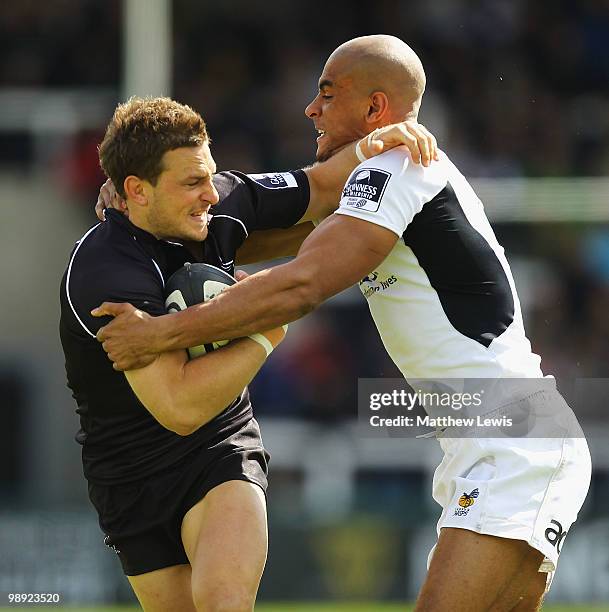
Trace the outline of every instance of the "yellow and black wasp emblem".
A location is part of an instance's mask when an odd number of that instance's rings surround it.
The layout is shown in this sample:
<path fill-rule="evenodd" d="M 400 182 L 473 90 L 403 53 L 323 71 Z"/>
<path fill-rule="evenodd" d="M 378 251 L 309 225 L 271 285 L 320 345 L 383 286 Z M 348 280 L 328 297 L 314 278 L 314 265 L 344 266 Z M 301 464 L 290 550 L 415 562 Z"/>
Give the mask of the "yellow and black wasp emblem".
<path fill-rule="evenodd" d="M 469 494 L 464 492 L 458 501 L 459 506 L 464 508 L 468 508 L 475 503 L 475 499 L 479 496 L 479 491 L 477 487 L 476 489 L 472 490 Z"/>

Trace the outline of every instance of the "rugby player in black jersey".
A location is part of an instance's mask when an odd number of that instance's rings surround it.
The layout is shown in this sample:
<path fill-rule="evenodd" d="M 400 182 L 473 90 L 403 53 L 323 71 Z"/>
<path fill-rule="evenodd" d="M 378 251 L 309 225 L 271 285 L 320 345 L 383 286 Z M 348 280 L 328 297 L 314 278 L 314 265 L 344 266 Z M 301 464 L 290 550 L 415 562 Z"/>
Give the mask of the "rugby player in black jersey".
<path fill-rule="evenodd" d="M 482 404 L 485 415 L 500 414 L 528 424 L 524 432 L 490 430 L 481 425 L 466 433 L 452 426 L 437 437 L 444 454 L 433 478 L 433 496 L 443 509 L 437 526 L 438 540 L 415 608 L 417 612 L 448 610 L 453 612 L 490 611 L 531 612 L 539 608 L 552 578 L 563 543 L 585 499 L 591 476 L 590 452 L 574 414 L 557 391 L 553 377 L 545 378 L 526 334 L 516 288 L 507 259 L 471 186 L 443 151 L 430 167 L 415 166 L 406 151 L 394 149 L 357 167 L 345 186 L 338 210 L 311 233 L 291 262 L 260 272 L 231 287 L 216 300 L 189 308 L 172 317 L 148 317 L 127 304 L 105 304 L 96 312 L 117 317 L 97 335 L 118 368 L 145 364 L 159 351 L 245 335 L 299 318 L 333 295 L 358 282 L 388 352 L 406 379 L 434 384 L 456 379 L 454 390 L 482 380 L 499 383 Z M 305 112 L 322 134 L 317 140 L 317 159 L 328 159 L 347 142 L 395 121 L 417 117 L 426 83 L 422 62 L 410 47 L 396 37 L 377 35 L 356 38 L 338 47 L 327 60 L 319 80 L 319 91 Z"/>
<path fill-rule="evenodd" d="M 265 492 L 268 457 L 248 398 L 247 385 L 267 358 L 267 351 L 252 338 L 239 339 L 210 354 L 189 361 L 184 349 L 165 353 L 143 368 L 122 373 L 115 370 L 96 340 L 96 332 L 110 319 L 91 317 L 90 310 L 104 300 L 126 301 L 150 315 L 164 315 L 164 282 L 186 261 L 205 261 L 232 273 L 235 262 L 288 254 L 290 242 L 308 229 L 302 225 L 276 240 L 271 228 L 285 228 L 328 214 L 338 199 L 341 184 L 357 162 L 353 145 L 332 160 L 305 171 L 248 176 L 237 172 L 216 172 L 204 121 L 192 109 L 165 98 L 133 99 L 117 108 L 99 150 L 101 164 L 125 201 L 129 216 L 108 209 L 105 222 L 92 227 L 75 245 L 62 281 L 60 329 L 69 384 L 78 405 L 84 473 L 107 545 L 117 553 L 137 597 L 145 610 L 252 610 L 266 557 L 267 545 Z M 407 143 L 417 152 L 420 139 L 425 158 L 432 142 L 417 126 L 399 126 L 383 132 L 374 147 Z M 274 346 L 282 340 L 282 329 L 263 332 Z M 360 144 L 364 154 L 372 153 L 370 143 Z"/>

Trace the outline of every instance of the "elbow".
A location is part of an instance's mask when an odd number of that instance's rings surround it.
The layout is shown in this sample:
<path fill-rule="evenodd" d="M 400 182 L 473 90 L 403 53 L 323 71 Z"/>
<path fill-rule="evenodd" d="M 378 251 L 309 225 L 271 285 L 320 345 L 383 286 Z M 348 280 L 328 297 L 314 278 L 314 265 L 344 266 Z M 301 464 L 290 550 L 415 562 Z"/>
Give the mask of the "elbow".
<path fill-rule="evenodd" d="M 189 424 L 175 424 L 167 429 L 171 431 L 181 437 L 186 437 L 190 435 L 196 431 L 200 427 L 195 425 Z"/>
<path fill-rule="evenodd" d="M 215 398 L 205 398 L 199 396 L 194 404 L 188 401 L 175 403 L 172 407 L 171 412 L 171 417 L 167 422 L 163 424 L 166 428 L 182 437 L 189 436 L 208 423 L 219 413 L 224 406 L 220 406 Z M 200 410 L 203 405 L 206 410 Z"/>
<path fill-rule="evenodd" d="M 173 417 L 166 422 L 162 424 L 165 428 L 182 437 L 187 437 L 193 433 L 208 421 L 206 420 L 194 418 L 194 416 L 191 416 L 180 411 L 176 411 Z"/>
<path fill-rule="evenodd" d="M 212 420 L 219 411 L 217 407 L 218 401 L 213 392 L 212 381 L 206 379 L 205 393 L 198 392 L 194 393 L 181 372 L 180 376 L 158 376 L 155 381 L 149 382 L 145 393 L 136 394 L 141 403 L 160 425 L 166 429 L 182 437 L 189 436 L 202 426 Z"/>
<path fill-rule="evenodd" d="M 157 416 L 157 419 L 164 428 L 182 437 L 188 436 L 196 431 L 197 425 L 190 419 L 186 418 L 178 413 L 173 413 L 173 410 L 172 413 L 161 420 Z"/>
<path fill-rule="evenodd" d="M 163 393 L 159 391 L 153 401 L 144 403 L 145 407 L 162 427 L 180 436 L 184 437 L 189 435 L 195 431 L 202 424 L 197 424 L 188 408 L 180 398 L 171 393 Z"/>

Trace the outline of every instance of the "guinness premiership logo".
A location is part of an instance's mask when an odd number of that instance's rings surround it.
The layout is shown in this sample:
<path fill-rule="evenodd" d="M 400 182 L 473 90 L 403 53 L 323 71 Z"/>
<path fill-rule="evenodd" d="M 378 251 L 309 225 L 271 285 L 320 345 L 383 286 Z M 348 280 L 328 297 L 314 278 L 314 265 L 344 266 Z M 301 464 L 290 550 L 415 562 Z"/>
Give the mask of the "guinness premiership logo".
<path fill-rule="evenodd" d="M 376 212 L 379 208 L 381 200 L 391 174 L 384 170 L 369 168 L 364 168 L 354 172 L 345 186 L 343 190 L 341 203 L 353 207 L 371 212 Z"/>

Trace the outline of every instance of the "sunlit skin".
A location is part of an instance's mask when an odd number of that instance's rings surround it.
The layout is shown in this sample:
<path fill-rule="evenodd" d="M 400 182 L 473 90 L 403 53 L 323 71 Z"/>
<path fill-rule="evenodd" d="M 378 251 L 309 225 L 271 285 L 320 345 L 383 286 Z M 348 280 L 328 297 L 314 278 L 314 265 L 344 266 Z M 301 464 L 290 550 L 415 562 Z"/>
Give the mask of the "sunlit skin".
<path fill-rule="evenodd" d="M 155 184 L 132 175 L 127 177 L 124 184 L 130 220 L 137 226 L 149 232 L 159 239 L 202 242 L 207 237 L 210 208 L 219 201 L 218 193 L 213 183 L 213 175 L 216 171 L 216 166 L 209 148 L 209 144 L 206 142 L 198 147 L 183 147 L 166 152 L 161 160 L 163 169 Z"/>
<path fill-rule="evenodd" d="M 317 148 L 316 157 L 317 161 L 324 161 L 328 159 L 344 146 L 368 134 L 371 130 L 365 119 L 369 108 L 368 97 L 361 92 L 361 88 L 357 88 L 354 80 L 347 68 L 342 60 L 333 61 L 331 57 L 326 64 L 319 80 L 319 93 L 305 109 L 306 116 L 313 121 L 316 129 L 325 132 L 317 138 Z"/>
<path fill-rule="evenodd" d="M 325 161 L 347 144 L 365 136 L 377 128 L 408 119 L 416 120 L 425 86 L 425 74 L 419 59 L 413 51 L 401 41 L 392 37 L 360 37 L 340 46 L 328 58 L 319 80 L 319 93 L 305 109 L 305 115 L 314 122 L 315 128 L 325 132 L 317 138 L 317 161 Z"/>
<path fill-rule="evenodd" d="M 157 352 L 197 345 L 221 338 L 236 338 L 298 319 L 325 301 L 377 269 L 395 247 L 400 236 L 381 224 L 350 216 L 333 214 L 309 235 L 292 261 L 261 271 L 229 288 L 214 299 L 171 316 L 151 317 L 127 304 L 105 303 L 93 312 L 94 316 L 115 315 L 116 320 L 100 330 L 97 336 L 118 370 L 147 365 Z M 419 58 L 405 43 L 393 37 L 379 35 L 350 40 L 333 53 L 324 67 L 319 83 L 319 93 L 306 109 L 306 114 L 324 134 L 317 140 L 317 158 L 324 161 L 349 142 L 373 132 L 378 127 L 417 116 L 425 86 L 425 74 Z M 501 538 L 456 528 L 442 530 L 416 610 L 537 610 L 543 597 L 545 575 L 538 571 L 543 555 L 524 540 Z"/>
<path fill-rule="evenodd" d="M 320 78 L 320 92 L 304 111 L 325 134 L 318 141 L 318 157 L 331 159 L 310 169 L 310 181 L 313 171 L 318 175 L 314 184 L 332 168 L 331 174 L 340 173 L 343 178 L 336 185 L 323 179 L 322 212 L 309 218 L 326 217 L 336 206 L 342 185 L 353 167 L 354 151 L 344 146 L 379 129 L 371 144 L 366 137 L 360 143 L 364 155 L 369 156 L 386 148 L 407 144 L 413 161 L 428 166 L 432 159 L 438 159 L 435 139 L 416 120 L 425 86 L 425 75 L 420 61 L 412 49 L 395 37 L 377 36 L 354 39 L 340 46 L 327 61 Z M 247 336 L 261 329 L 272 329 L 278 325 L 267 320 L 281 319 L 281 324 L 299 318 L 320 300 L 324 299 L 356 282 L 375 268 L 395 244 L 395 235 L 384 227 L 335 214 L 304 241 L 294 262 L 255 274 L 253 284 L 245 280 L 226 291 L 228 295 L 238 294 L 232 302 L 233 312 L 221 307 L 218 325 L 230 330 L 232 338 Z M 208 326 L 203 329 L 196 322 L 200 306 L 171 316 L 171 324 L 164 330 L 165 317 L 152 318 L 129 305 L 106 302 L 92 311 L 93 316 L 115 316 L 115 321 L 100 329 L 97 336 L 117 370 L 139 369 L 152 361 L 157 353 L 168 350 L 164 343 L 181 342 L 177 322 L 184 320 L 184 334 L 210 334 L 210 338 L 229 337 Z M 357 245 L 362 261 L 359 265 L 351 259 L 348 267 L 337 253 L 351 251 L 354 232 L 362 236 Z M 342 266 L 332 274 L 323 276 L 325 288 L 321 292 L 317 267 L 323 269 L 326 257 Z M 268 277 L 276 289 L 268 293 L 256 291 L 256 287 Z M 417 127 L 415 133 L 403 126 L 383 127 L 406 119 Z M 225 302 L 224 294 L 204 306 L 208 310 Z M 239 292 L 254 293 L 255 299 L 239 299 Z M 369 235 L 369 248 L 361 242 Z M 289 300 L 282 299 L 284 289 L 289 295 Z M 183 346 L 195 346 L 203 342 L 194 342 Z M 253 310 L 251 318 L 245 314 Z"/>

